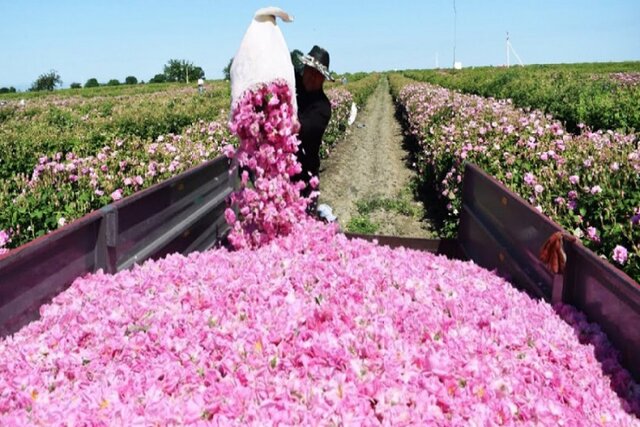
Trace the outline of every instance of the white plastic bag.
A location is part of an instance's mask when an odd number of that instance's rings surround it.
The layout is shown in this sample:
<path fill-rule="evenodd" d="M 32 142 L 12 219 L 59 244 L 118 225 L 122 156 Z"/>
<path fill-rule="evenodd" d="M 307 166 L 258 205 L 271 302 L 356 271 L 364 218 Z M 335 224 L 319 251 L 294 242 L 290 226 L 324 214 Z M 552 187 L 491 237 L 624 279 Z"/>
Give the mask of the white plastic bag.
<path fill-rule="evenodd" d="M 233 60 L 230 72 L 231 82 L 231 106 L 232 110 L 245 92 L 259 84 L 266 84 L 276 80 L 285 80 L 292 93 L 294 113 L 298 111 L 295 94 L 295 75 L 288 48 L 280 29 L 276 24 L 276 17 L 280 17 L 284 22 L 292 22 L 293 18 L 280 8 L 269 7 L 258 10 L 244 36 L 240 46 Z"/>
<path fill-rule="evenodd" d="M 355 121 L 357 116 L 357 112 L 358 112 L 356 104 L 352 102 L 352 103 L 348 120 L 348 125 L 351 126 Z"/>

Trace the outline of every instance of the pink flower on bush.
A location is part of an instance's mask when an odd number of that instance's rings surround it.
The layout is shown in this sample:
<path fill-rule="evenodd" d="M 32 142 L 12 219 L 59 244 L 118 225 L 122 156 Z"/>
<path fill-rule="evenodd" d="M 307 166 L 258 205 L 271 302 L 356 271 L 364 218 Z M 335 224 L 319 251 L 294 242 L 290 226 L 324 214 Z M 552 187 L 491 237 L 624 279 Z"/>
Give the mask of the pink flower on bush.
<path fill-rule="evenodd" d="M 579 176 L 575 175 L 571 175 L 569 178 L 570 183 L 574 185 L 578 184 L 580 180 Z"/>
<path fill-rule="evenodd" d="M 597 229 L 594 227 L 591 226 L 587 228 L 587 237 L 591 240 L 595 242 L 599 242 L 601 240 L 600 239 L 597 233 Z"/>
<path fill-rule="evenodd" d="M 536 178 L 532 173 L 528 172 L 524 175 L 524 181 L 527 185 L 531 185 L 532 186 L 536 184 Z"/>
<path fill-rule="evenodd" d="M 625 247 L 617 244 L 613 251 L 613 255 L 612 258 L 617 262 L 621 264 L 624 264 L 627 260 L 628 256 L 628 252 L 626 248 Z"/>
<path fill-rule="evenodd" d="M 600 194 L 602 192 L 602 188 L 598 185 L 594 185 L 590 190 L 591 194 L 596 195 L 596 194 Z"/>
<path fill-rule="evenodd" d="M 544 187 L 542 185 L 538 184 L 537 183 L 534 187 L 534 190 L 536 194 L 539 194 L 543 192 L 544 191 Z"/>
<path fill-rule="evenodd" d="M 4 246 L 11 241 L 9 233 L 5 230 L 0 230 L 0 247 L 2 247 Z"/>
<path fill-rule="evenodd" d="M 114 191 L 110 195 L 113 201 L 117 201 L 123 198 L 122 190 L 120 189 L 118 189 Z"/>

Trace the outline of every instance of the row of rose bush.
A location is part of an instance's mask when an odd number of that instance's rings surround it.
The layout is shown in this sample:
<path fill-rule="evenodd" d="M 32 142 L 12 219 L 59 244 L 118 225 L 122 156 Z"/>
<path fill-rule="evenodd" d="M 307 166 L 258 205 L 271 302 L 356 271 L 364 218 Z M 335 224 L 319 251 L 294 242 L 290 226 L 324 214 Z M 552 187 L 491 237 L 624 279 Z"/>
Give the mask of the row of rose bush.
<path fill-rule="evenodd" d="M 381 75 L 377 73 L 371 73 L 353 82 L 350 82 L 346 85 L 337 82 L 328 86 L 327 94 L 330 100 L 332 108 L 332 117 L 326 129 L 320 149 L 320 153 L 322 158 L 328 157 L 336 143 L 344 137 L 345 132 L 348 132 L 348 120 L 351 113 L 352 103 L 355 103 L 358 110 L 363 108 L 368 98 L 380 83 Z"/>
<path fill-rule="evenodd" d="M 551 114 L 565 125 L 568 130 L 578 133 L 578 125 L 582 123 L 594 129 L 610 129 L 626 132 L 640 131 L 640 85 L 634 84 L 640 72 L 640 62 L 630 62 L 603 64 L 570 64 L 536 65 L 506 68 L 486 67 L 458 70 L 414 70 L 404 73 L 407 77 L 476 95 L 506 99 L 512 99 L 516 106 L 536 108 Z"/>
<path fill-rule="evenodd" d="M 461 204 L 461 181 L 465 161 L 475 163 L 563 227 L 582 239 L 586 246 L 624 270 L 636 280 L 640 280 L 640 150 L 637 135 L 602 130 L 595 132 L 583 126 L 580 134 L 569 134 L 559 121 L 536 110 L 514 108 L 510 101 L 462 94 L 429 84 L 416 82 L 397 75 L 390 75 L 395 96 L 404 111 L 408 126 L 420 145 L 418 164 L 421 179 L 427 184 L 436 186 L 440 202 L 447 212 L 443 228 L 444 235 L 454 235 Z"/>
<path fill-rule="evenodd" d="M 567 306 L 553 308 L 522 293 L 500 278 L 474 264 L 416 251 L 384 247 L 360 240 L 349 240 L 332 226 L 306 220 L 295 224 L 291 233 L 257 249 L 232 251 L 220 249 L 184 256 L 176 254 L 114 275 L 99 273 L 80 278 L 41 310 L 41 318 L 0 343 L 0 425 L 245 425 L 400 425 L 458 426 L 531 425 L 638 426 L 633 414 L 640 414 L 640 388 L 617 362 L 617 356 L 600 330 Z"/>
<path fill-rule="evenodd" d="M 152 139 L 167 133 L 179 134 L 187 127 L 200 120 L 210 121 L 219 118 L 222 109 L 228 111 L 229 85 L 224 82 L 211 82 L 208 91 L 201 95 L 193 88 L 175 84 L 169 86 L 163 91 L 149 93 L 129 92 L 123 86 L 121 95 L 85 97 L 80 95 L 66 96 L 54 95 L 20 101 L 14 100 L 0 107 L 0 178 L 7 178 L 20 173 L 29 173 L 40 156 L 71 152 L 79 156 L 93 155 L 105 145 L 113 143 L 116 138 L 125 139 L 133 138 Z"/>
<path fill-rule="evenodd" d="M 5 252 L 27 242 L 109 203 L 171 177 L 205 161 L 219 156 L 224 145 L 230 141 L 235 143 L 228 132 L 226 112 L 219 113 L 215 120 L 200 120 L 177 133 L 161 133 L 151 138 L 128 136 L 126 132 L 92 151 L 91 144 L 75 150 L 69 147 L 39 156 L 31 166 L 28 173 L 18 173 L 0 180 L 0 252 Z M 326 131 L 322 151 L 325 156 L 348 129 L 347 122 L 353 96 L 350 85 L 327 90 L 327 94 L 332 104 L 332 118 Z M 135 113 L 126 106 L 117 106 L 117 110 L 128 111 L 136 117 L 145 112 Z M 217 107 L 221 102 L 216 98 L 204 99 Z M 365 85 L 361 84 L 352 91 L 358 95 Z M 184 89 L 183 97 L 192 98 L 193 94 Z M 224 100 L 227 110 L 230 101 L 227 96 Z M 376 85 L 377 79 L 371 79 L 369 85 Z M 191 101 L 183 101 L 182 106 Z M 159 97 L 167 95 L 154 94 Z M 71 99 L 72 104 L 78 101 Z"/>

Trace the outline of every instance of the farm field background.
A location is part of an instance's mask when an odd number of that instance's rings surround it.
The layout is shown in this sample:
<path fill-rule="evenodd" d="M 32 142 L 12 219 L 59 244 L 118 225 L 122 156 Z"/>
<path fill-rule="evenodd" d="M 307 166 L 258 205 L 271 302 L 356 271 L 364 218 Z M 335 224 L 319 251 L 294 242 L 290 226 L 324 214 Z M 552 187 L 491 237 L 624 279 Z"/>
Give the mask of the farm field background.
<path fill-rule="evenodd" d="M 229 83 L 225 81 L 207 82 L 205 94 L 198 94 L 196 88 L 182 84 L 145 85 L 141 87 L 80 89 L 58 91 L 47 96 L 34 96 L 23 101 L 17 93 L 1 98 L 3 104 L 0 108 L 0 179 L 0 249 L 16 247 L 105 205 L 220 155 L 222 146 L 232 140 L 227 127 L 230 99 Z M 344 87 L 336 85 L 328 91 L 334 112 L 324 140 L 328 148 L 347 130 L 347 122 L 352 100 L 362 103 L 374 88 L 379 76 L 374 74 L 362 74 Z"/>
<path fill-rule="evenodd" d="M 437 204 L 442 213 L 439 235 L 448 237 L 456 231 L 460 173 L 464 161 L 474 161 L 581 239 L 585 244 L 639 280 L 640 234 L 637 224 L 640 212 L 639 161 L 637 132 L 640 114 L 640 62 L 625 62 L 450 70 L 409 70 L 381 76 L 390 79 L 393 95 L 408 121 L 407 128 L 421 144 L 418 164 L 420 191 L 434 194 L 429 203 Z M 13 248 L 122 197 L 149 186 L 220 154 L 221 146 L 230 140 L 227 125 L 230 95 L 228 81 L 208 81 L 205 93 L 200 96 L 195 87 L 182 84 L 155 84 L 56 91 L 51 94 L 7 94 L 0 97 L 0 248 Z M 324 138 L 328 147 L 338 142 L 346 130 L 349 107 L 353 99 L 361 106 L 377 85 L 380 74 L 358 73 L 350 76 L 347 86 L 336 82 L 328 87 L 335 115 Z M 509 101 L 487 100 L 432 86 L 412 86 L 426 81 L 471 94 L 513 99 Z M 411 90 L 420 92 L 411 99 L 407 93 Z M 416 120 L 418 110 L 425 112 Z"/>

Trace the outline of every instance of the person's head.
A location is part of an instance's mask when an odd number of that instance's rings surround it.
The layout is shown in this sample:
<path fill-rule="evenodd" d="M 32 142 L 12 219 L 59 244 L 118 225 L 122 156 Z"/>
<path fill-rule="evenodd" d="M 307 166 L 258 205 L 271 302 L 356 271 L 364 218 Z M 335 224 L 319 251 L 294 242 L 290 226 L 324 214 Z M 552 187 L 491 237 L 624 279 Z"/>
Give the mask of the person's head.
<path fill-rule="evenodd" d="M 312 91 L 321 89 L 326 79 L 333 80 L 329 71 L 329 53 L 324 49 L 318 46 L 314 46 L 309 53 L 300 57 L 301 62 L 305 65 L 303 72 L 303 83 L 307 91 Z"/>

